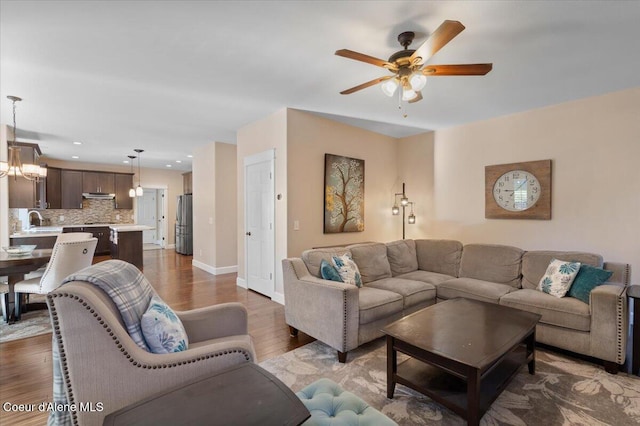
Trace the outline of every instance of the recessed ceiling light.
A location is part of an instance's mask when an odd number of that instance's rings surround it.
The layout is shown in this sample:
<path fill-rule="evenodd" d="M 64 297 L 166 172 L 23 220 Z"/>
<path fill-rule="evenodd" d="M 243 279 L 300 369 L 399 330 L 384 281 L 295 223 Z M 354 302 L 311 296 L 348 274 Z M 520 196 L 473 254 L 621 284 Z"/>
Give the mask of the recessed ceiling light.
<path fill-rule="evenodd" d="M 73 144 L 76 145 L 82 145 L 82 142 L 76 141 L 74 141 Z"/>
<path fill-rule="evenodd" d="M 172 166 L 173 165 L 167 164 L 166 167 L 171 168 Z"/>
<path fill-rule="evenodd" d="M 179 160 L 174 161 L 177 163 L 181 163 L 183 161 Z"/>
<path fill-rule="evenodd" d="M 193 158 L 193 155 L 187 155 L 188 158 Z"/>
<path fill-rule="evenodd" d="M 75 155 L 74 155 L 70 158 L 75 159 L 79 159 L 79 156 Z"/>

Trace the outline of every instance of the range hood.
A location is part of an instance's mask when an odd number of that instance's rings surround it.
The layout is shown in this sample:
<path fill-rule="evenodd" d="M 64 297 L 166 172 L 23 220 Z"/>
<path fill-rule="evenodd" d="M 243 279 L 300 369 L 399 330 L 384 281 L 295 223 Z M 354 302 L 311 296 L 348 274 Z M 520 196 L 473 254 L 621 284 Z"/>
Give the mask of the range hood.
<path fill-rule="evenodd" d="M 87 193 L 82 193 L 83 198 L 88 199 L 113 199 L 115 198 L 115 194 L 111 193 L 101 193 L 89 192 Z"/>

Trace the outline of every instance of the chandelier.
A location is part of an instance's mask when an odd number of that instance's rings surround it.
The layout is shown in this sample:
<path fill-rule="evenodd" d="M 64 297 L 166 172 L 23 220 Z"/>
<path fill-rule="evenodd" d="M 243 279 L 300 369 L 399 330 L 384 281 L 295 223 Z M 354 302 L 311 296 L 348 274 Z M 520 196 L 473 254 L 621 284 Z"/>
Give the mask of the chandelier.
<path fill-rule="evenodd" d="M 143 196 L 143 189 L 141 186 L 141 178 L 140 159 L 141 153 L 145 151 L 142 149 L 134 149 L 135 152 L 138 153 L 138 178 L 139 182 L 137 187 L 135 190 L 135 195 L 138 197 Z"/>
<path fill-rule="evenodd" d="M 45 178 L 47 174 L 47 169 L 36 164 L 24 163 L 21 162 L 20 153 L 21 149 L 20 146 L 16 145 L 16 102 L 23 100 L 16 96 L 6 96 L 13 102 L 13 127 L 12 140 L 8 144 L 8 161 L 0 161 L 0 178 L 8 176 L 13 176 L 15 180 L 19 175 L 30 181 L 38 181 L 42 178 Z"/>

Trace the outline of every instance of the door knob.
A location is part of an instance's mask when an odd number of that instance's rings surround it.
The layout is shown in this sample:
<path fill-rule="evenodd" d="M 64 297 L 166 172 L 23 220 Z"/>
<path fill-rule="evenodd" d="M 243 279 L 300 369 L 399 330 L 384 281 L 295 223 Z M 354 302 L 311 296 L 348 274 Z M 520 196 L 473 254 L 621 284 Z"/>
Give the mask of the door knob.
<path fill-rule="evenodd" d="M 248 236 L 251 236 L 251 232 L 246 232 L 247 237 Z"/>

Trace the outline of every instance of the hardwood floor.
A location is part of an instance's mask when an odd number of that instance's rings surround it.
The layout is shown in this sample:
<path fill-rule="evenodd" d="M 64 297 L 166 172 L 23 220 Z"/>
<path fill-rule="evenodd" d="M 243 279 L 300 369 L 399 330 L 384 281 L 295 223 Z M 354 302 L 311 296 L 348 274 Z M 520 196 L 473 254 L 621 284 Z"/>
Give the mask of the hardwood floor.
<path fill-rule="evenodd" d="M 310 337 L 302 333 L 293 339 L 289 334 L 289 329 L 284 320 L 284 307 L 257 293 L 236 286 L 236 274 L 228 274 L 215 276 L 191 266 L 192 257 L 178 255 L 172 250 L 153 250 L 144 252 L 144 274 L 162 298 L 175 310 L 185 310 L 234 301 L 243 303 L 248 309 L 249 331 L 253 338 L 259 362 L 277 356 L 313 341 Z M 35 404 L 52 401 L 51 333 L 0 344 L 0 404 L 8 402 L 15 404 Z M 0 425 L 46 425 L 47 413 L 33 412 L 5 412 L 0 405 Z M 96 257 L 96 261 L 107 260 L 108 256 Z"/>

